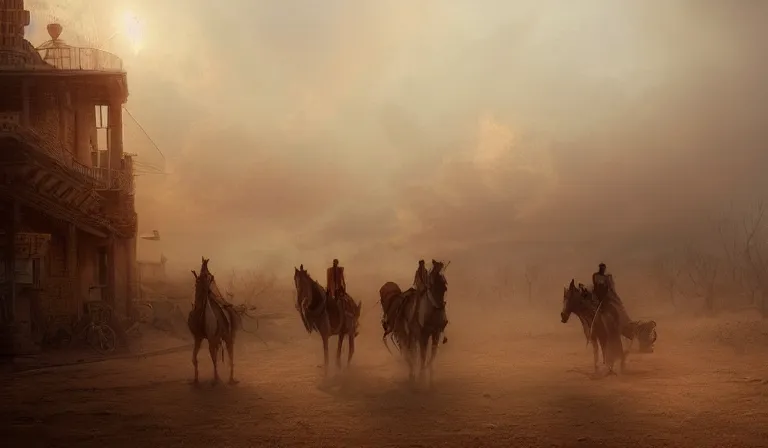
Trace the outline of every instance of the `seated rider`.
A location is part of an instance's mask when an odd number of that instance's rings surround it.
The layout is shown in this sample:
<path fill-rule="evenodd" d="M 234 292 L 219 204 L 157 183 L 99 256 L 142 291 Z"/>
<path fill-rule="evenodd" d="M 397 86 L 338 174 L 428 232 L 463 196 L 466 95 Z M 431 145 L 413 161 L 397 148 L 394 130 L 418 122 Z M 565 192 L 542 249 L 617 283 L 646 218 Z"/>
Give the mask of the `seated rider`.
<path fill-rule="evenodd" d="M 606 263 L 600 263 L 598 271 L 592 274 L 593 291 L 601 303 L 606 297 L 610 289 L 610 282 L 609 275 L 606 271 Z"/>
<path fill-rule="evenodd" d="M 594 294 L 600 302 L 602 307 L 607 309 L 617 320 L 622 327 L 630 321 L 622 302 L 616 291 L 613 276 L 607 272 L 605 263 L 600 263 L 598 271 L 593 274 L 592 278 Z"/>
<path fill-rule="evenodd" d="M 339 266 L 339 260 L 334 258 L 332 267 L 327 269 L 327 279 L 326 292 L 328 296 L 334 299 L 342 299 L 346 294 L 346 285 L 343 267 Z"/>
<path fill-rule="evenodd" d="M 415 272 L 413 284 L 414 289 L 419 293 L 425 291 L 427 287 L 428 277 L 429 274 L 427 269 L 425 266 L 425 262 L 423 259 L 419 261 L 417 271 Z"/>

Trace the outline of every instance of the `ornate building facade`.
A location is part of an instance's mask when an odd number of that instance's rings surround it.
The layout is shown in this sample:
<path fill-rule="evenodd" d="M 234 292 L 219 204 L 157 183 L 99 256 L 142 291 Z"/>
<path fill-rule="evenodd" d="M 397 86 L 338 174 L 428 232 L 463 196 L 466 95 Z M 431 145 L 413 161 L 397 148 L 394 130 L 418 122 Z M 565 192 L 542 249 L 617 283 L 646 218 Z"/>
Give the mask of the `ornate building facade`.
<path fill-rule="evenodd" d="M 127 77 L 120 58 L 96 49 L 72 47 L 61 40 L 62 27 L 56 23 L 47 26 L 51 40 L 35 48 L 23 36 L 30 19 L 22 0 L 1 0 L 0 5 L 0 212 L 0 349 L 0 353 L 17 353 L 35 351 L 45 331 L 46 323 L 60 317 L 80 317 L 88 301 L 107 303 L 117 315 L 128 315 L 135 290 L 137 216 L 135 212 L 132 158 L 123 152 L 123 126 L 122 107 L 128 98 Z"/>

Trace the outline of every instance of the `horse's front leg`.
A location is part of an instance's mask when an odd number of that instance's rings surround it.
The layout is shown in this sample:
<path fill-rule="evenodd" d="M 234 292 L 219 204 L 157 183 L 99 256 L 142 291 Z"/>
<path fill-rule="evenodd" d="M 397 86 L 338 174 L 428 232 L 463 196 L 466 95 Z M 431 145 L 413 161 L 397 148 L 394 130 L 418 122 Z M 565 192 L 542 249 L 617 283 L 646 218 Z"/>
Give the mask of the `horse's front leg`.
<path fill-rule="evenodd" d="M 192 361 L 194 368 L 194 384 L 198 384 L 199 380 L 198 358 L 198 354 L 201 347 L 202 338 L 194 337 L 194 345 L 192 355 Z"/>
<path fill-rule="evenodd" d="M 425 373 L 427 354 L 427 347 L 429 340 L 429 335 L 423 334 L 420 338 L 419 342 L 420 360 L 419 381 L 423 381 Z"/>
<path fill-rule="evenodd" d="M 329 354 L 329 337 L 326 333 L 322 333 L 321 335 L 322 339 L 324 355 L 324 374 L 327 378 L 328 374 Z"/>

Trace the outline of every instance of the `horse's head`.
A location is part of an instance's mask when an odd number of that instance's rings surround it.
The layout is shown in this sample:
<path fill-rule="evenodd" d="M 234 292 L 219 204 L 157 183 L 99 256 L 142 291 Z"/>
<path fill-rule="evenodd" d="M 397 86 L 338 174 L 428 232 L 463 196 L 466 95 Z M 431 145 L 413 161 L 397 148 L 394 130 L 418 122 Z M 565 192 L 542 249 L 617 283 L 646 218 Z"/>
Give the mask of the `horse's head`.
<path fill-rule="evenodd" d="M 445 303 L 445 295 L 447 291 L 447 281 L 443 273 L 444 263 L 432 259 L 432 268 L 429 279 L 430 283 L 430 291 L 434 299 L 435 299 L 440 303 Z"/>
<path fill-rule="evenodd" d="M 561 313 L 561 323 L 567 323 L 570 316 L 577 308 L 581 300 L 582 294 L 576 286 L 574 280 L 572 279 L 568 287 L 564 288 L 563 303 L 563 307 Z"/>
<path fill-rule="evenodd" d="M 195 278 L 195 296 L 196 302 L 200 302 L 207 300 L 215 277 L 209 272 L 208 265 L 209 259 L 202 257 L 200 273 L 198 275 L 193 269 L 192 273 Z"/>
<path fill-rule="evenodd" d="M 299 268 L 295 268 L 294 281 L 297 294 L 297 308 L 302 309 L 306 308 L 311 303 L 312 295 L 311 288 L 313 281 L 306 270 L 304 268 L 302 263 Z"/>

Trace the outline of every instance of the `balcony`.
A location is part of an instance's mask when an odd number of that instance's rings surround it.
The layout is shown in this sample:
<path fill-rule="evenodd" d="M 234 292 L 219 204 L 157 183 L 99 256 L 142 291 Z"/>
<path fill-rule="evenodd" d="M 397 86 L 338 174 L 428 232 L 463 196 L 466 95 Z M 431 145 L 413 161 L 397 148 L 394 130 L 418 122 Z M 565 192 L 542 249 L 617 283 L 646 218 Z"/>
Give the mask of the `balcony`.
<path fill-rule="evenodd" d="M 123 73 L 123 64 L 121 59 L 117 56 L 111 53 L 98 49 L 77 47 L 69 46 L 58 40 L 52 40 L 43 44 L 36 49 L 43 61 L 54 68 L 60 70 L 74 70 Z"/>
<path fill-rule="evenodd" d="M 98 167 L 90 167 L 76 160 L 72 154 L 57 141 L 46 137 L 37 132 L 34 128 L 22 125 L 19 112 L 0 112 L 0 137 L 11 137 L 56 161 L 56 162 L 90 181 L 96 190 L 118 190 L 125 191 L 131 194 L 134 190 L 133 176 L 130 170 L 113 169 Z"/>

